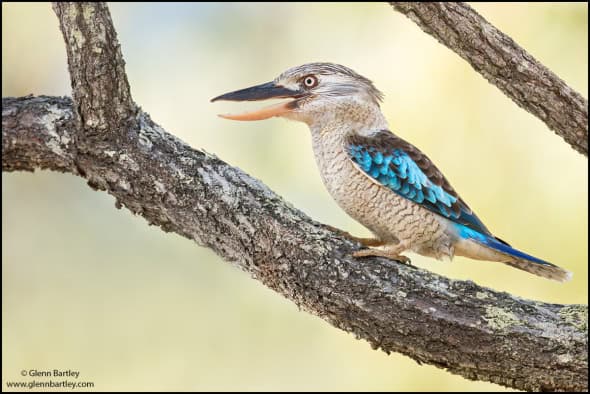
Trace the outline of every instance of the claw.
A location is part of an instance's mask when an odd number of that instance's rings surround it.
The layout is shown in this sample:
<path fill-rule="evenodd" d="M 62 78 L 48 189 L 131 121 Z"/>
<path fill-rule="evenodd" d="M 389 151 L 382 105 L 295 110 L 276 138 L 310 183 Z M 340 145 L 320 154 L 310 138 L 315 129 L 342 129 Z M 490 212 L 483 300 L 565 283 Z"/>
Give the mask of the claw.
<path fill-rule="evenodd" d="M 403 264 L 405 264 L 409 266 L 412 266 L 411 260 L 409 257 L 402 255 L 398 255 L 397 257 L 393 257 L 391 258 Z"/>
<path fill-rule="evenodd" d="M 373 256 L 378 257 L 383 257 L 388 259 L 397 261 L 397 262 L 411 266 L 411 260 L 408 256 L 400 255 L 396 250 L 380 249 L 369 248 L 365 249 L 358 250 L 352 253 L 352 256 L 359 258 L 362 257 L 369 257 Z"/>

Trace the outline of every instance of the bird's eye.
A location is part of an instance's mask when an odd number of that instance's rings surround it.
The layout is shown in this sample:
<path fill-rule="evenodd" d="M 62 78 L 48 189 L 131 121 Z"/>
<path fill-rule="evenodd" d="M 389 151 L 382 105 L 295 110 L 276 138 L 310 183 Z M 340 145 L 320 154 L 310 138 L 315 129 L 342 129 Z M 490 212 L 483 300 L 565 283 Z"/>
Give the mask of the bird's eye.
<path fill-rule="evenodd" d="M 318 83 L 318 79 L 315 76 L 311 75 L 309 75 L 304 78 L 303 82 L 305 86 L 305 87 L 310 88 L 316 87 Z"/>

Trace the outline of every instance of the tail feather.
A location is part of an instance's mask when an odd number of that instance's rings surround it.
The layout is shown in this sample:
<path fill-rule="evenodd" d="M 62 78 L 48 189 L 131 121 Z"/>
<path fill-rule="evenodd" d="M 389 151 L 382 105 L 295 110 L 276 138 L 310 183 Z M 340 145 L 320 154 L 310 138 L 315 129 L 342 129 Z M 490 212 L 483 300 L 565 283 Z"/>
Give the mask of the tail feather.
<path fill-rule="evenodd" d="M 502 261 L 503 263 L 515 268 L 523 270 L 542 277 L 563 282 L 568 281 L 572 278 L 572 273 L 553 264 L 530 255 L 513 248 L 504 242 L 494 238 L 488 237 L 480 244 L 491 248 L 511 258 L 509 261 Z"/>
<path fill-rule="evenodd" d="M 462 226 L 459 233 L 462 241 L 457 244 L 456 251 L 457 254 L 478 259 L 489 260 L 501 262 L 510 266 L 533 274 L 542 277 L 562 282 L 569 281 L 572 277 L 572 273 L 562 268 L 513 248 L 502 240 L 488 236 Z"/>
<path fill-rule="evenodd" d="M 562 282 L 570 281 L 573 275 L 571 272 L 570 272 L 552 264 L 545 265 L 541 265 L 537 263 L 532 263 L 526 260 L 519 259 L 512 261 L 505 262 L 503 263 L 510 266 L 533 274 L 542 277 Z"/>

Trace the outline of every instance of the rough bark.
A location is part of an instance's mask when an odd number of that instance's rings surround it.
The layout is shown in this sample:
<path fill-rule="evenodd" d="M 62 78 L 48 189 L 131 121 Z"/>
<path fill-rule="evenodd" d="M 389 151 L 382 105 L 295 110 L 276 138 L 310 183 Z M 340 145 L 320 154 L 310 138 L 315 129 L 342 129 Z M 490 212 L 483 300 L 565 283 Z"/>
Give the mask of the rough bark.
<path fill-rule="evenodd" d="M 587 306 L 549 304 L 526 300 L 480 287 L 469 281 L 454 281 L 420 269 L 377 258 L 358 260 L 349 255 L 361 246 L 330 231 L 284 201 L 259 181 L 213 156 L 190 147 L 154 123 L 147 114 L 138 110 L 130 99 L 110 102 L 104 98 L 112 93 L 81 79 L 82 88 L 74 83 L 74 99 L 42 96 L 2 99 L 2 171 L 33 170 L 39 168 L 67 172 L 86 178 L 91 187 L 108 192 L 115 197 L 117 207 L 123 206 L 166 231 L 172 231 L 206 246 L 307 311 L 387 352 L 401 352 L 420 362 L 432 364 L 468 378 L 489 381 L 524 390 L 587 390 Z M 115 127 L 79 120 L 84 119 L 112 120 L 81 111 L 80 98 L 91 97 L 108 106 L 129 105 L 126 109 L 102 108 L 103 113 L 123 113 Z M 65 36 L 86 22 L 78 18 L 66 18 L 77 5 L 69 5 L 57 12 Z M 86 11 L 103 5 L 83 4 L 77 12 L 94 15 L 95 23 L 111 26 L 113 47 L 118 47 L 108 12 Z M 118 86 L 115 80 L 105 82 L 103 86 Z M 115 64 L 123 60 L 115 56 L 110 61 Z"/>
<path fill-rule="evenodd" d="M 587 156 L 588 152 L 588 102 L 583 97 L 516 43 L 508 36 L 497 29 L 468 5 L 460 2 L 390 2 L 394 9 L 404 14 L 426 32 L 470 63 L 473 68 L 521 107 L 537 117 L 577 151 Z"/>
<path fill-rule="evenodd" d="M 116 198 L 118 206 L 123 206 L 166 231 L 173 231 L 211 249 L 306 310 L 388 352 L 402 352 L 420 362 L 433 364 L 471 379 L 485 380 L 520 389 L 537 390 L 587 390 L 587 307 L 582 305 L 558 305 L 524 300 L 480 287 L 469 281 L 455 281 L 418 269 L 382 259 L 353 259 L 349 254 L 360 246 L 333 233 L 284 201 L 256 179 L 210 155 L 191 148 L 159 127 L 144 112 L 137 115 L 136 126 L 117 138 L 105 139 L 105 145 L 81 156 L 73 142 L 83 137 L 84 131 L 77 128 L 70 98 L 42 97 L 3 98 L 2 139 L 3 171 L 30 170 L 40 167 L 84 176 L 92 187 L 107 191 Z"/>
<path fill-rule="evenodd" d="M 124 62 L 113 24 L 104 22 L 112 20 L 106 3 L 97 3 L 93 5 L 78 3 L 54 2 L 53 8 L 60 21 L 60 26 L 66 46 L 68 65 L 74 100 L 76 104 L 76 113 L 87 132 L 99 136 L 103 133 L 124 126 L 126 120 L 133 117 L 135 109 L 131 96 L 130 89 L 124 67 Z"/>

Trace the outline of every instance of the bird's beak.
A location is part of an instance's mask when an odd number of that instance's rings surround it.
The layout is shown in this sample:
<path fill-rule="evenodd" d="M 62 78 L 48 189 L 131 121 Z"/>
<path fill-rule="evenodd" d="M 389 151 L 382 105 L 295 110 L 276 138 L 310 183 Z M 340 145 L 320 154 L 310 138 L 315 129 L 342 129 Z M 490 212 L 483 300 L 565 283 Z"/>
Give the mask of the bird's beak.
<path fill-rule="evenodd" d="M 280 98 L 291 98 L 296 99 L 303 96 L 303 92 L 296 90 L 292 90 L 276 84 L 274 82 L 270 82 L 221 95 L 212 99 L 211 102 L 222 100 L 231 101 L 257 101 Z M 271 117 L 280 116 L 287 114 L 297 108 L 297 100 L 294 100 L 269 106 L 258 110 L 240 114 L 233 114 L 219 115 L 220 117 L 233 120 L 251 121 L 267 119 Z"/>

